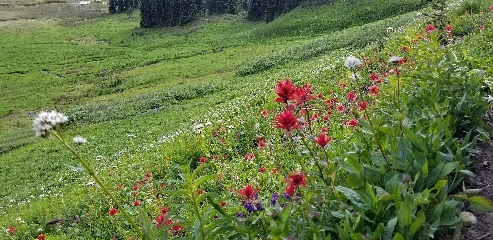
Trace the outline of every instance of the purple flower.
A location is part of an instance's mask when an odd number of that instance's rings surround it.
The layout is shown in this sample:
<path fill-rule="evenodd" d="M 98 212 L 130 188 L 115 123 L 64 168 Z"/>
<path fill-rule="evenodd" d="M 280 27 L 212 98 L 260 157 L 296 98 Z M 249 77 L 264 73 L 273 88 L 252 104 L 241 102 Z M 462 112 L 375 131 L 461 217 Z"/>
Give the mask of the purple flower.
<path fill-rule="evenodd" d="M 235 218 L 245 218 L 246 217 L 242 212 L 238 212 L 235 216 L 237 217 Z"/>
<path fill-rule="evenodd" d="M 284 192 L 283 195 L 283 197 L 287 199 L 291 199 L 291 196 L 286 192 Z"/>
<path fill-rule="evenodd" d="M 278 202 L 279 194 L 276 192 L 275 191 L 272 195 L 271 202 L 271 206 L 273 206 Z"/>
<path fill-rule="evenodd" d="M 244 209 L 250 213 L 256 211 L 256 207 L 255 206 L 252 202 L 248 201 L 244 201 L 243 203 L 243 207 L 246 208 Z"/>
<path fill-rule="evenodd" d="M 257 202 L 255 205 L 256 211 L 261 211 L 265 209 L 262 204 L 261 202 Z"/>

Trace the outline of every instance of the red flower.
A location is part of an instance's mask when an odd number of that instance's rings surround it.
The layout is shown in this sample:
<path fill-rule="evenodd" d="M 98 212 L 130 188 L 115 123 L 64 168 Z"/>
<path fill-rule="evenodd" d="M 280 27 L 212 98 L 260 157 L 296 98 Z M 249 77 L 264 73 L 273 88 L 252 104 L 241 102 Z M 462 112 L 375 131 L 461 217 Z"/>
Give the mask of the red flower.
<path fill-rule="evenodd" d="M 156 228 L 160 228 L 158 227 L 162 226 L 162 224 L 165 218 L 165 214 L 160 214 L 159 216 L 155 218 L 155 220 L 157 224 L 156 223 Z"/>
<path fill-rule="evenodd" d="M 263 110 L 261 113 L 261 114 L 263 117 L 267 117 L 268 115 L 268 111 L 267 110 Z"/>
<path fill-rule="evenodd" d="M 202 189 L 198 189 L 196 192 L 197 195 L 200 195 L 204 193 L 204 190 Z"/>
<path fill-rule="evenodd" d="M 38 237 L 38 240 L 45 240 L 45 235 L 44 234 L 40 234 Z"/>
<path fill-rule="evenodd" d="M 374 85 L 370 87 L 369 90 L 369 95 L 372 96 L 378 96 L 379 94 L 379 87 L 375 85 Z"/>
<path fill-rule="evenodd" d="M 346 108 L 345 109 L 344 105 L 340 104 L 337 106 L 337 111 L 341 113 L 345 112 Z"/>
<path fill-rule="evenodd" d="M 366 110 L 368 107 L 368 103 L 364 101 L 362 101 L 358 103 L 358 109 L 361 110 Z"/>
<path fill-rule="evenodd" d="M 254 153 L 248 153 L 250 154 L 246 154 L 244 157 L 245 160 L 254 160 L 255 158 L 255 157 Z"/>
<path fill-rule="evenodd" d="M 357 119 L 351 119 L 348 123 L 349 126 L 352 127 L 357 127 L 359 124 Z"/>
<path fill-rule="evenodd" d="M 323 133 L 327 133 L 328 132 L 328 128 L 325 127 L 321 129 L 322 134 Z"/>
<path fill-rule="evenodd" d="M 446 31 L 448 32 L 452 32 L 453 29 L 451 25 L 447 25 L 445 28 Z"/>
<path fill-rule="evenodd" d="M 278 173 L 278 169 L 277 168 L 273 168 L 272 171 L 273 174 L 277 174 Z"/>
<path fill-rule="evenodd" d="M 221 207 L 223 207 L 228 203 L 225 201 L 221 201 L 220 204 Z"/>
<path fill-rule="evenodd" d="M 263 167 L 261 167 L 257 170 L 261 173 L 263 173 L 267 170 Z"/>
<path fill-rule="evenodd" d="M 352 92 L 347 93 L 346 97 L 347 101 L 351 102 L 355 102 L 357 97 L 355 93 L 351 91 Z"/>
<path fill-rule="evenodd" d="M 432 24 L 428 24 L 430 25 L 427 25 L 425 29 L 425 33 L 428 34 L 431 32 L 432 32 L 436 31 L 436 27 Z"/>
<path fill-rule="evenodd" d="M 323 118 L 324 121 L 329 121 L 329 116 L 328 115 L 324 115 Z"/>
<path fill-rule="evenodd" d="M 113 208 L 109 210 L 109 215 L 111 216 L 115 216 L 118 212 L 118 210 L 114 208 Z"/>
<path fill-rule="evenodd" d="M 491 5 L 490 8 L 491 11 L 493 11 L 493 5 Z"/>
<path fill-rule="evenodd" d="M 315 142 L 322 147 L 324 147 L 329 143 L 330 143 L 332 139 L 331 137 L 327 137 L 324 133 L 321 133 L 318 137 L 314 139 Z"/>
<path fill-rule="evenodd" d="M 275 120 L 275 128 L 285 129 L 285 130 L 289 132 L 293 130 L 294 129 L 298 129 L 301 127 L 297 121 L 296 117 L 292 111 L 287 110 L 277 115 L 274 120 Z"/>
<path fill-rule="evenodd" d="M 320 116 L 316 113 L 314 113 L 311 118 L 311 121 L 316 121 L 319 117 Z"/>
<path fill-rule="evenodd" d="M 303 174 L 294 172 L 291 172 L 288 177 L 285 181 L 286 182 L 290 185 L 291 185 L 296 188 L 300 186 L 306 187 L 306 178 Z"/>
<path fill-rule="evenodd" d="M 293 196 L 296 189 L 293 185 L 288 185 L 286 188 L 286 192 L 289 196 Z"/>
<path fill-rule="evenodd" d="M 152 175 L 150 172 L 146 172 L 146 173 L 145 177 L 143 181 L 144 183 L 148 183 Z"/>
<path fill-rule="evenodd" d="M 263 137 L 259 137 L 257 138 L 258 144 L 258 148 L 261 149 L 264 147 L 265 147 L 266 144 Z"/>
<path fill-rule="evenodd" d="M 371 73 L 370 75 L 370 79 L 373 83 L 378 84 L 376 83 L 381 83 L 382 80 L 381 79 L 376 73 Z"/>
<path fill-rule="evenodd" d="M 295 98 L 295 93 L 297 88 L 292 83 L 288 78 L 284 82 L 280 81 L 277 84 L 276 93 L 278 97 L 274 100 L 277 102 L 286 103 L 290 100 L 294 100 Z"/>
<path fill-rule="evenodd" d="M 409 50 L 410 49 L 406 46 L 402 46 L 401 49 L 401 51 L 407 53 Z"/>
<path fill-rule="evenodd" d="M 312 86 L 305 84 L 303 87 L 297 88 L 295 92 L 295 96 L 296 104 L 299 106 L 315 98 L 311 95 L 312 90 Z"/>
<path fill-rule="evenodd" d="M 133 204 L 136 208 L 137 207 L 141 205 L 140 201 L 136 200 L 135 200 Z"/>
<path fill-rule="evenodd" d="M 207 163 L 208 159 L 205 157 L 203 156 L 199 158 L 199 162 L 202 164 L 203 164 Z"/>
<path fill-rule="evenodd" d="M 11 227 L 7 228 L 7 233 L 10 234 L 14 234 L 16 230 L 17 229 L 13 226 L 9 226 Z"/>
<path fill-rule="evenodd" d="M 247 200 L 254 200 L 256 197 L 258 190 L 259 189 L 254 189 L 251 184 L 249 184 L 244 188 L 239 190 L 238 192 L 241 196 Z"/>
<path fill-rule="evenodd" d="M 167 207 L 162 207 L 164 208 L 161 208 L 160 212 L 162 212 L 160 213 L 164 215 L 168 213 L 169 209 Z"/>

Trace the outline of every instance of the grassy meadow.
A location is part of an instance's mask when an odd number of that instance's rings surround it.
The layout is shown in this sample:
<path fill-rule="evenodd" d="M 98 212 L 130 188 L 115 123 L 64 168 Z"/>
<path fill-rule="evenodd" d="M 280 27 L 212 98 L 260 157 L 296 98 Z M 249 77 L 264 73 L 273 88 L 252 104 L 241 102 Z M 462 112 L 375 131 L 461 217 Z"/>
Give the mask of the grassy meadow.
<path fill-rule="evenodd" d="M 77 159 L 54 140 L 34 137 L 32 122 L 35 113 L 54 109 L 67 115 L 70 120 L 62 134 L 68 139 L 79 135 L 87 138 L 88 143 L 79 149 L 107 185 L 124 202 L 124 206 L 132 216 L 140 216 L 132 204 L 132 187 L 148 173 L 152 173 L 152 183 L 143 187 L 141 199 L 146 210 L 152 213 L 181 199 L 159 197 L 160 186 L 178 187 L 179 172 L 173 165 L 196 165 L 199 158 L 205 155 L 209 158 L 222 151 L 231 164 L 216 167 L 217 171 L 236 179 L 229 186 L 239 189 L 249 182 L 249 172 L 253 169 L 256 181 L 270 188 L 282 188 L 283 176 L 272 175 L 279 181 L 265 179 L 257 173 L 258 164 L 250 166 L 241 162 L 244 156 L 257 147 L 251 142 L 261 135 L 272 134 L 272 139 L 283 138 L 283 133 L 266 130 L 272 121 L 261 122 L 260 112 L 265 109 L 281 109 L 274 102 L 276 81 L 289 78 L 296 84 L 310 83 L 314 89 L 326 89 L 350 75 L 343 67 L 346 57 L 369 55 L 380 50 L 382 58 L 403 41 L 431 20 L 425 15 L 433 10 L 421 0 L 405 0 L 395 10 L 393 0 L 367 0 L 351 5 L 345 1 L 319 6 L 302 6 L 269 23 L 245 21 L 242 15 L 208 16 L 185 26 L 159 29 L 139 29 L 139 12 L 111 15 L 105 12 L 106 5 L 99 2 L 80 7 L 70 2 L 8 1 L 0 5 L 0 119 L 3 123 L 0 127 L 0 226 L 5 230 L 14 225 L 16 234 L 0 233 L 0 239 L 32 239 L 43 233 L 50 239 L 124 239 L 138 237 L 123 218 L 108 218 L 108 210 L 113 206 L 78 163 Z M 491 43 L 491 19 L 487 8 L 489 1 L 482 1 L 483 13 L 466 18 L 456 4 L 450 4 L 448 16 L 464 27 L 456 30 L 464 41 L 469 41 L 471 53 L 480 56 L 472 64 L 487 65 L 491 60 L 482 46 Z M 223 137 L 237 145 L 223 146 L 198 133 L 197 125 L 212 126 L 233 134 Z M 296 165 L 294 157 L 283 152 L 283 140 L 273 140 L 272 150 L 286 158 L 286 165 Z M 290 173 L 259 150 L 257 159 L 270 169 L 277 168 L 284 174 Z M 221 188 L 207 182 L 207 188 L 223 191 L 229 204 L 233 204 L 225 185 Z M 482 36 L 478 26 L 468 29 L 467 25 L 484 23 L 488 26 Z M 334 134 L 334 138 L 353 134 L 344 129 Z M 334 152 L 343 151 L 345 147 L 335 147 Z M 491 67 L 484 71 L 492 75 Z M 228 213 L 239 210 L 233 207 Z"/>

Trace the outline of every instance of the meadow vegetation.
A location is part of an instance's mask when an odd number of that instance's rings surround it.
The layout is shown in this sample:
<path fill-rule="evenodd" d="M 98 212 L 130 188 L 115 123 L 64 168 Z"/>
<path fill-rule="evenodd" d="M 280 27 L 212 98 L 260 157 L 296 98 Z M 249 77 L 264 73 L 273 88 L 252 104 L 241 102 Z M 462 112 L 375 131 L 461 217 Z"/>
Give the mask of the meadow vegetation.
<path fill-rule="evenodd" d="M 204 18 L 185 26 L 159 29 L 140 29 L 138 12 L 130 13 L 29 21 L 20 13 L 0 24 L 0 63 L 0 118 L 4 123 L 0 129 L 0 226 L 5 229 L 0 238 L 27 239 L 45 236 L 49 239 L 122 239 L 143 237 L 121 213 L 125 210 L 148 238 L 225 239 L 280 239 L 292 237 L 302 239 L 427 239 L 459 233 L 461 207 L 466 201 L 478 211 L 492 211 L 493 204 L 462 185 L 463 179 L 473 174 L 468 169 L 476 142 L 490 138 L 482 117 L 490 106 L 492 16 L 491 1 L 453 1 L 446 11 L 448 29 L 432 29 L 429 15 L 433 12 L 423 1 L 405 1 L 396 8 L 387 0 L 343 1 L 330 5 L 300 7 L 270 23 L 246 22 L 242 16 L 227 15 Z M 122 204 L 118 206 L 104 194 L 75 156 L 65 149 L 52 135 L 47 139 L 33 137 L 32 121 L 37 112 L 53 109 L 65 113 L 70 121 L 55 130 L 63 141 L 82 135 L 88 142 L 74 147 Z M 8 1 L 0 11 L 14 9 Z M 342 22 L 342 11 L 352 22 Z"/>

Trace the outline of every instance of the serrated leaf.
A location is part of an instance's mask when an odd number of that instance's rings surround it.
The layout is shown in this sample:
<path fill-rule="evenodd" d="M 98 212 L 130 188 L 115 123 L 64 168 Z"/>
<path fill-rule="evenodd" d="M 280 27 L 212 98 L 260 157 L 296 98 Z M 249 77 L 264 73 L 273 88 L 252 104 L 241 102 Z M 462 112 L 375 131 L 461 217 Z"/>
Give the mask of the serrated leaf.
<path fill-rule="evenodd" d="M 480 213 L 487 212 L 492 212 L 493 210 L 493 202 L 481 196 L 474 196 L 469 198 L 468 199 L 469 203 L 473 206 L 475 211 Z"/>

